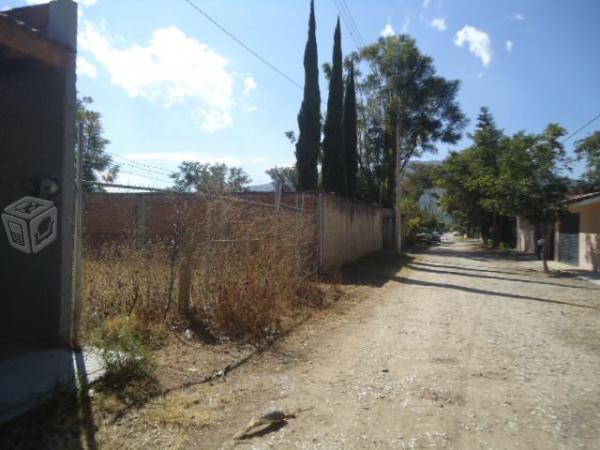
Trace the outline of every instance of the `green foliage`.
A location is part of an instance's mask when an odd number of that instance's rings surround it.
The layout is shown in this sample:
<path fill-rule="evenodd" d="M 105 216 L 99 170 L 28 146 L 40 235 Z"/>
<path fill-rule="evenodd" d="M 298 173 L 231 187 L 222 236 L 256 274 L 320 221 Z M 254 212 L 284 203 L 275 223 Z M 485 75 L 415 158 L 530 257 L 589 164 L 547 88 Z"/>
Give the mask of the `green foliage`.
<path fill-rule="evenodd" d="M 342 56 L 340 23 L 338 19 L 334 34 L 334 42 L 331 75 L 329 86 L 329 92 L 326 119 L 324 127 L 322 174 L 323 190 L 343 194 L 347 193 L 346 172 L 346 160 L 344 148 L 344 136 L 343 121 L 344 99 L 343 67 Z"/>
<path fill-rule="evenodd" d="M 272 168 L 267 170 L 266 172 L 270 177 L 274 186 L 276 187 L 281 186 L 281 190 L 285 192 L 295 191 L 297 187 L 298 183 L 298 173 L 295 167 L 278 167 L 276 166 Z"/>
<path fill-rule="evenodd" d="M 499 231 L 501 225 L 505 228 L 510 226 L 510 219 L 519 216 L 542 228 L 547 242 L 553 225 L 564 212 L 564 201 L 569 185 L 564 173 L 570 166 L 561 140 L 567 131 L 557 124 L 550 123 L 543 132 L 537 135 L 520 132 L 509 138 L 498 129 L 487 109 L 482 108 L 476 131 L 472 137 L 474 145 L 459 153 L 453 151 L 440 169 L 441 185 L 447 190 L 441 203 L 465 229 L 473 230 L 478 227 L 485 241 L 497 247 L 503 237 Z M 494 233 L 490 236 L 486 235 L 488 226 L 493 227 Z"/>
<path fill-rule="evenodd" d="M 564 170 L 568 168 L 569 161 L 560 139 L 566 134 L 566 130 L 558 124 L 551 123 L 540 135 L 528 135 L 524 133 L 518 133 L 509 141 L 502 159 L 500 176 L 497 183 L 500 201 L 505 210 L 522 217 L 534 224 L 538 224 L 547 229 L 557 221 L 565 209 L 564 202 L 568 187 L 568 181 L 563 174 Z"/>
<path fill-rule="evenodd" d="M 99 381 L 97 387 L 100 392 L 113 393 L 127 404 L 139 405 L 158 392 L 159 387 L 155 375 L 155 364 L 152 353 L 143 340 L 143 336 L 132 327 L 128 319 L 110 322 L 100 332 L 98 344 L 103 367 L 105 373 Z"/>
<path fill-rule="evenodd" d="M 216 194 L 230 192 L 239 192 L 244 190 L 246 185 L 251 181 L 247 174 L 241 168 L 233 167 L 229 167 L 225 164 L 204 164 L 192 161 L 184 161 L 179 167 L 179 172 L 173 173 L 171 176 L 175 183 L 174 189 L 184 192 L 199 192 L 211 194 Z"/>
<path fill-rule="evenodd" d="M 104 132 L 101 113 L 90 109 L 93 102 L 92 97 L 85 97 L 77 100 L 77 128 L 82 127 L 81 144 L 83 148 L 82 176 L 83 180 L 90 181 L 94 181 L 113 182 L 117 176 L 119 171 L 119 166 L 113 164 L 111 156 L 106 153 L 106 148 L 110 141 L 103 137 Z M 104 191 L 104 189 L 95 185 L 84 184 L 84 189 L 88 191 Z"/>
<path fill-rule="evenodd" d="M 298 172 L 298 185 L 300 190 L 316 190 L 318 186 L 318 173 L 317 164 L 320 150 L 321 126 L 319 78 L 318 57 L 316 38 L 316 27 L 314 11 L 314 1 L 311 0 L 308 37 L 304 55 L 305 82 L 304 87 L 304 95 L 300 111 L 298 115 L 299 135 L 296 145 L 296 165 Z"/>
<path fill-rule="evenodd" d="M 345 170 L 346 168 L 346 193 L 353 198 L 356 194 L 357 184 L 358 162 L 357 122 L 356 97 L 354 75 L 354 69 L 352 65 L 349 71 L 344 100 L 343 130 L 344 138 Z"/>
<path fill-rule="evenodd" d="M 494 246 L 498 245 L 502 239 L 501 225 L 506 224 L 508 219 L 513 213 L 512 209 L 506 207 L 498 181 L 500 176 L 502 158 L 509 142 L 502 131 L 497 126 L 488 108 L 482 107 L 479 114 L 475 132 L 470 136 L 473 141 L 473 145 L 459 154 L 454 153 L 450 155 L 445 166 L 440 171 L 442 185 L 447 191 L 442 203 L 448 212 L 452 214 L 457 221 L 467 229 L 478 228 L 486 244 L 490 239 Z"/>
<path fill-rule="evenodd" d="M 386 38 L 380 38 L 378 42 L 364 48 L 355 58 L 370 65 L 372 71 L 365 76 L 359 84 L 364 102 L 360 111 L 359 132 L 361 136 L 359 160 L 360 173 L 359 182 L 360 197 L 374 201 L 379 201 L 388 206 L 393 205 L 394 194 L 397 144 L 396 135 L 398 130 L 401 172 L 412 158 L 430 152 L 435 152 L 437 142 L 454 143 L 459 140 L 466 121 L 456 99 L 460 83 L 455 80 L 447 80 L 437 74 L 431 57 L 421 54 L 414 40 L 405 34 Z"/>
<path fill-rule="evenodd" d="M 575 150 L 579 159 L 585 159 L 586 163 L 586 171 L 583 175 L 582 180 L 584 184 L 584 189 L 590 192 L 600 190 L 600 129 L 582 140 L 577 141 Z"/>

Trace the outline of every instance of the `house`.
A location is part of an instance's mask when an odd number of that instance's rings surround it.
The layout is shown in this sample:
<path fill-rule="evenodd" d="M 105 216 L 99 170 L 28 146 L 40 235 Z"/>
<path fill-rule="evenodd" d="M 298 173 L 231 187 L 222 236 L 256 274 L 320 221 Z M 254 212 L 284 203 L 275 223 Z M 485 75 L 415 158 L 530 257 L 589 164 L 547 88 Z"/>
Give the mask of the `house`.
<path fill-rule="evenodd" d="M 551 244 L 551 252 L 554 260 L 575 266 L 583 270 L 600 271 L 600 192 L 571 196 L 566 201 L 568 213 L 555 227 L 554 238 Z M 536 247 L 536 242 L 541 236 L 540 230 L 520 217 L 517 221 L 517 250 L 529 253 L 535 253 Z"/>

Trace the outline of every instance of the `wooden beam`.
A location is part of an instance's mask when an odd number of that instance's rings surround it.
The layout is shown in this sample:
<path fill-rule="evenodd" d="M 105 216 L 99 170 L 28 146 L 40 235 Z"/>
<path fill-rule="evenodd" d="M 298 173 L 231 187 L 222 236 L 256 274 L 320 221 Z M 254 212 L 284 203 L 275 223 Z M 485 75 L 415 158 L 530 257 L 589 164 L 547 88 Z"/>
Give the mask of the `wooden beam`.
<path fill-rule="evenodd" d="M 33 58 L 51 67 L 64 69 L 68 67 L 74 57 L 74 53 L 64 48 L 58 46 L 38 35 L 34 32 L 26 28 L 26 25 L 20 25 L 12 23 L 5 19 L 0 18 L 0 46 L 6 48 L 10 51 L 25 55 L 28 57 Z"/>

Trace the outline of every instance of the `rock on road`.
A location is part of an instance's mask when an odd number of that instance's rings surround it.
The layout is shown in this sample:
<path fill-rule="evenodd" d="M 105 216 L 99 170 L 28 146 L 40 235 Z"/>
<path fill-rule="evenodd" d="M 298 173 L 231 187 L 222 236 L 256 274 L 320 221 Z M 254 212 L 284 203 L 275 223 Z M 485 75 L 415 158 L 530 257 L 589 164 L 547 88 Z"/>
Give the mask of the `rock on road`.
<path fill-rule="evenodd" d="M 195 437 L 206 447 L 361 449 L 367 448 L 544 449 L 600 448 L 600 286 L 579 279 L 543 274 L 539 261 L 483 252 L 471 241 L 446 241 L 440 246 L 410 255 L 399 264 L 397 257 L 379 257 L 361 264 L 348 275 L 355 301 L 325 318 L 312 321 L 299 329 L 271 353 L 239 370 L 229 382 L 215 387 L 216 393 L 227 391 L 236 400 L 224 410 L 225 416 L 219 425 Z M 291 409 L 305 408 L 286 427 L 236 444 L 228 440 L 251 416 L 272 403 Z"/>

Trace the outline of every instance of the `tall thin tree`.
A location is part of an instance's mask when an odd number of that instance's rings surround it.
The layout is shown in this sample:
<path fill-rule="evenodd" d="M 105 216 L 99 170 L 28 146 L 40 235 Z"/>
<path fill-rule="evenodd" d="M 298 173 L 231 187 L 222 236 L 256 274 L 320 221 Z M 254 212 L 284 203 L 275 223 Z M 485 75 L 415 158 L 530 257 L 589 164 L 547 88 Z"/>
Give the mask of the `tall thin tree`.
<path fill-rule="evenodd" d="M 300 111 L 298 115 L 299 135 L 296 145 L 296 165 L 298 172 L 298 190 L 316 190 L 318 186 L 318 172 L 317 165 L 320 147 L 321 127 L 319 78 L 318 57 L 316 38 L 316 24 L 314 10 L 314 1 L 311 0 L 308 35 L 304 56 L 305 81 L 304 88 L 304 95 Z"/>
<path fill-rule="evenodd" d="M 324 129 L 322 175 L 323 188 L 328 191 L 346 194 L 346 174 L 344 148 L 343 125 L 344 91 L 342 57 L 340 22 L 338 18 L 334 34 L 334 43 L 331 75 L 329 85 L 329 92 L 326 119 Z"/>
<path fill-rule="evenodd" d="M 357 132 L 357 120 L 356 99 L 354 73 L 354 67 L 350 66 L 346 87 L 344 102 L 343 129 L 344 139 L 345 167 L 346 171 L 346 194 L 353 197 L 356 195 L 358 163 Z"/>

